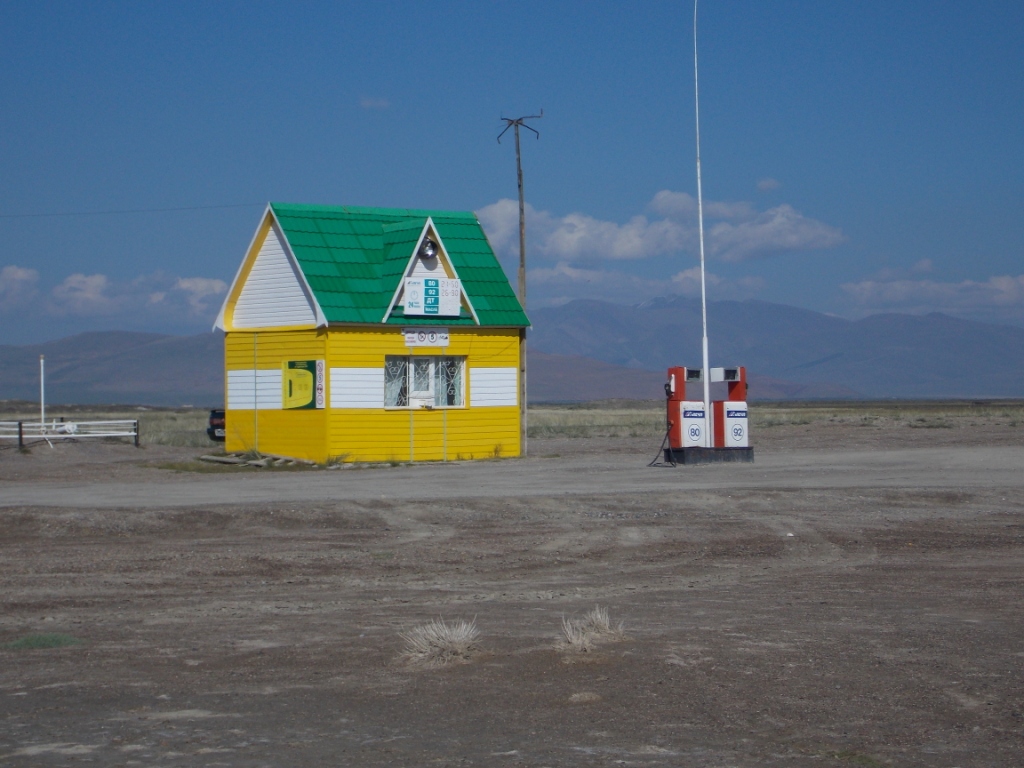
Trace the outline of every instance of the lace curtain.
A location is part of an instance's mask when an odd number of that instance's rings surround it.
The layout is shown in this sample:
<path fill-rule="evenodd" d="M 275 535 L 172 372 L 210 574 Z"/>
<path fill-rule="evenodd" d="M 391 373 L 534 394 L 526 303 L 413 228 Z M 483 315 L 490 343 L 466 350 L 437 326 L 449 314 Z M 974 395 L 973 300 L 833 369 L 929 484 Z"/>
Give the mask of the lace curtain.
<path fill-rule="evenodd" d="M 463 406 L 463 388 L 462 383 L 464 362 L 464 358 L 445 357 L 436 359 L 435 368 L 435 406 Z"/>
<path fill-rule="evenodd" d="M 408 391 L 407 380 L 408 358 L 387 357 L 385 363 L 385 407 L 403 407 L 408 405 Z"/>

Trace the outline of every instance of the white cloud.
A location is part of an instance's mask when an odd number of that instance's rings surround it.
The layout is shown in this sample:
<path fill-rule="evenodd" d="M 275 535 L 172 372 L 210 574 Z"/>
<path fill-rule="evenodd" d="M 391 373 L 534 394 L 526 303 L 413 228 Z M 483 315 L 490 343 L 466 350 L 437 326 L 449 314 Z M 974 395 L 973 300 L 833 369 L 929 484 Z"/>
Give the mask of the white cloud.
<path fill-rule="evenodd" d="M 531 253 L 556 261 L 582 261 L 639 259 L 680 252 L 697 252 L 696 200 L 686 193 L 662 190 L 655 195 L 648 207 L 660 217 L 652 219 L 639 214 L 623 224 L 597 219 L 582 213 L 572 213 L 560 218 L 526 205 L 528 247 Z M 839 230 L 822 222 L 805 217 L 790 206 L 782 205 L 759 213 L 750 203 L 710 201 L 705 206 L 707 253 L 724 261 L 742 261 L 788 251 L 829 248 L 843 243 L 844 237 Z M 515 200 L 503 199 L 477 212 L 492 244 L 500 254 L 510 256 L 518 251 L 518 205 Z"/>
<path fill-rule="evenodd" d="M 556 260 L 639 259 L 659 254 L 683 250 L 686 232 L 676 224 L 664 219 L 651 222 L 643 216 L 636 216 L 623 225 L 576 213 L 559 218 L 545 211 L 539 211 L 527 204 L 525 208 L 527 223 L 527 245 L 529 252 Z M 518 253 L 518 202 L 508 199 L 503 199 L 480 210 L 477 214 L 492 245 L 499 253 L 510 256 Z"/>
<path fill-rule="evenodd" d="M 655 194 L 650 204 L 651 209 L 667 218 L 686 221 L 697 221 L 698 206 L 696 198 L 686 193 L 663 190 Z M 703 205 L 705 219 L 744 220 L 757 216 L 757 210 L 748 202 L 735 202 L 705 201 Z"/>
<path fill-rule="evenodd" d="M 510 254 L 513 250 L 518 248 L 518 202 L 505 198 L 482 208 L 476 213 L 491 245 L 500 254 Z M 527 230 L 527 237 L 531 239 L 533 235 L 532 226 L 536 215 L 532 206 L 526 203 L 526 211 L 528 215 Z"/>
<path fill-rule="evenodd" d="M 845 240 L 840 230 L 824 223 L 804 216 L 786 203 L 759 214 L 751 220 L 735 224 L 723 222 L 714 225 L 707 233 L 711 253 L 728 262 L 738 262 L 787 251 L 828 249 L 842 244 Z"/>
<path fill-rule="evenodd" d="M 759 180 L 756 185 L 758 190 L 764 192 L 771 191 L 779 188 L 781 185 L 779 181 L 770 177 L 766 177 Z"/>
<path fill-rule="evenodd" d="M 748 298 L 760 292 L 765 286 L 764 280 L 760 277 L 746 276 L 735 280 L 722 278 L 708 271 L 705 276 L 705 281 L 708 288 L 714 288 L 714 298 L 719 299 L 727 298 L 731 299 Z M 699 265 L 677 273 L 671 277 L 675 292 L 689 297 L 699 297 L 701 293 L 700 274 Z"/>
<path fill-rule="evenodd" d="M 36 294 L 36 284 L 40 275 L 36 270 L 19 267 L 15 265 L 9 265 L 0 270 L 0 312 L 5 312 L 25 305 L 33 299 Z"/>
<path fill-rule="evenodd" d="M 178 278 L 173 287 L 184 294 L 187 302 L 194 314 L 201 314 L 211 311 L 213 300 L 225 293 L 229 287 L 224 280 L 198 277 Z"/>
<path fill-rule="evenodd" d="M 375 97 L 365 97 L 365 96 L 360 99 L 360 105 L 363 109 L 370 110 L 387 110 L 391 105 L 389 100 L 385 98 Z"/>
<path fill-rule="evenodd" d="M 566 262 L 560 262 L 554 266 L 531 269 L 528 273 L 528 284 L 541 295 L 540 299 L 530 298 L 531 306 L 557 305 L 575 299 L 585 298 L 606 300 L 626 304 L 638 302 L 654 295 L 670 293 L 673 287 L 666 281 L 649 279 L 616 270 L 593 269 L 576 267 Z"/>
<path fill-rule="evenodd" d="M 895 311 L 911 313 L 944 312 L 1005 321 L 1018 321 L 1024 317 L 1024 275 L 1012 276 L 994 276 L 983 282 L 968 280 L 957 282 L 942 282 L 931 280 L 871 280 L 844 284 L 840 287 L 862 311 Z"/>
<path fill-rule="evenodd" d="M 700 296 L 701 292 L 700 271 L 700 267 L 696 266 L 673 275 L 672 280 L 678 292 L 687 296 Z M 705 273 L 705 282 L 707 286 L 717 286 L 722 282 L 720 277 L 711 273 Z"/>
<path fill-rule="evenodd" d="M 79 272 L 69 276 L 51 291 L 50 311 L 57 315 L 99 315 L 108 314 L 117 310 L 117 300 L 109 294 L 111 286 L 108 278 L 103 274 L 86 275 Z"/>
<path fill-rule="evenodd" d="M 45 305 L 45 312 L 50 315 L 86 317 L 136 314 L 182 320 L 197 319 L 209 320 L 219 307 L 219 298 L 229 288 L 223 280 L 200 277 L 178 278 L 159 272 L 141 276 L 125 282 L 116 282 L 102 274 L 87 275 L 80 273 L 70 275 L 53 288 Z"/>
<path fill-rule="evenodd" d="M 677 224 L 665 219 L 650 222 L 643 216 L 635 216 L 623 225 L 597 219 L 582 214 L 574 213 L 556 220 L 542 244 L 542 251 L 549 255 L 571 259 L 589 258 L 618 259 L 635 259 L 682 250 L 686 246 L 687 232 Z"/>
<path fill-rule="evenodd" d="M 528 275 L 529 284 L 542 298 L 529 300 L 532 306 L 555 305 L 582 298 L 599 299 L 621 304 L 635 303 L 660 295 L 679 294 L 691 297 L 700 297 L 700 267 L 684 270 L 667 279 L 649 279 L 618 270 L 586 268 L 577 267 L 563 261 L 553 266 L 530 269 Z M 706 276 L 707 285 L 714 288 L 714 298 L 747 298 L 757 293 L 764 285 L 759 278 L 726 279 L 708 272 Z"/>

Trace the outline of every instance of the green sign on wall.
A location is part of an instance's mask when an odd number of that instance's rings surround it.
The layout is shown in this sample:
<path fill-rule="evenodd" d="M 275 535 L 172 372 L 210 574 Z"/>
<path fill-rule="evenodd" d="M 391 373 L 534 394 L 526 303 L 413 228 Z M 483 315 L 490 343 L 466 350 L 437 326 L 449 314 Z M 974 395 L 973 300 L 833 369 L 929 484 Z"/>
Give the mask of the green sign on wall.
<path fill-rule="evenodd" d="M 325 365 L 323 360 L 303 360 L 282 362 L 282 401 L 284 409 L 305 409 L 324 408 L 326 404 L 325 389 Z"/>

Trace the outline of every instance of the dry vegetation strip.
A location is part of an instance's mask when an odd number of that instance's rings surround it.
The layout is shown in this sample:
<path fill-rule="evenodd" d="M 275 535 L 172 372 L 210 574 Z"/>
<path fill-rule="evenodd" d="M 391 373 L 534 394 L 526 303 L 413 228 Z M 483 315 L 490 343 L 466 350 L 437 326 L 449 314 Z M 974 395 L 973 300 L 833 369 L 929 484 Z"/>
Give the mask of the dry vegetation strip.
<path fill-rule="evenodd" d="M 787 403 L 752 403 L 750 410 L 752 432 L 780 427 L 820 424 L 869 427 L 896 426 L 911 428 L 946 429 L 998 426 L 1003 427 L 1024 427 L 1024 401 L 1016 400 L 987 401 L 855 401 Z M 529 436 L 539 438 L 661 438 L 665 428 L 664 403 L 659 401 L 604 401 L 595 403 L 532 406 L 529 411 Z M 48 409 L 47 417 L 67 420 L 138 419 L 143 442 L 148 444 L 202 448 L 213 447 L 206 435 L 208 411 L 204 409 L 82 406 L 55 406 Z M 0 403 L 0 420 L 35 420 L 39 416 L 33 403 Z"/>

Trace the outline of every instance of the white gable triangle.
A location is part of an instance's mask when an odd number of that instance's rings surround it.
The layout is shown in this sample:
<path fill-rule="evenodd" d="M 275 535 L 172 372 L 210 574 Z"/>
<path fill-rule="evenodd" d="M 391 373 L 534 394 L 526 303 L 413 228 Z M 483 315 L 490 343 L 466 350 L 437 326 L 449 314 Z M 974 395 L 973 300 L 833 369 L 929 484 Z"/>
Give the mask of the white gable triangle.
<path fill-rule="evenodd" d="M 404 306 L 404 278 L 421 278 L 428 277 L 456 279 L 461 281 L 434 226 L 432 219 L 428 217 L 414 248 L 401 279 L 382 321 L 386 322 L 396 306 Z M 429 237 L 438 245 L 438 255 L 432 259 L 420 259 L 418 255 L 423 241 Z M 479 319 L 464 289 L 460 289 L 460 304 L 468 310 L 478 325 Z"/>
<path fill-rule="evenodd" d="M 270 228 L 243 286 L 234 308 L 232 322 L 233 328 L 256 328 L 290 326 L 316 326 L 318 319 L 316 308 L 297 266 L 289 254 L 275 222 Z"/>

